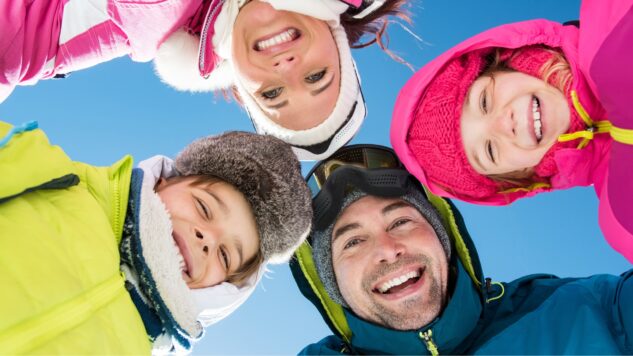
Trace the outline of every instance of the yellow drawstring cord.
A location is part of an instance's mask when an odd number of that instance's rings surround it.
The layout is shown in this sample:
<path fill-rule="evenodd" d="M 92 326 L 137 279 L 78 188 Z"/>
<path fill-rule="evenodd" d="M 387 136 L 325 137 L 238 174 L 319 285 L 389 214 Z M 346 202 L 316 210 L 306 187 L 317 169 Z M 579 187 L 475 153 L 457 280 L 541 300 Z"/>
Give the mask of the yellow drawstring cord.
<path fill-rule="evenodd" d="M 612 124 L 607 120 L 597 121 L 593 121 L 580 102 L 576 91 L 572 89 L 571 96 L 573 106 L 581 118 L 588 128 L 584 130 L 562 135 L 558 138 L 558 142 L 566 142 L 582 138 L 582 140 L 577 147 L 579 149 L 586 147 L 589 142 L 593 139 L 595 134 L 611 132 L 613 128 Z M 633 136 L 633 132 L 629 132 L 628 134 Z M 618 129 L 619 132 L 624 129 Z M 624 131 L 630 131 L 629 129 Z"/>

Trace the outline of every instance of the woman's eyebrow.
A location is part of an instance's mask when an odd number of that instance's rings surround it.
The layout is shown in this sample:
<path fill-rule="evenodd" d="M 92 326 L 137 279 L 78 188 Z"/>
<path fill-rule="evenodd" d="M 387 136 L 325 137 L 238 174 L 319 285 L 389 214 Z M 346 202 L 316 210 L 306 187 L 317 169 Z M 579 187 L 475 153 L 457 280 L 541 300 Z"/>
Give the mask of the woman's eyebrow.
<path fill-rule="evenodd" d="M 279 109 L 287 105 L 288 104 L 288 100 L 285 100 L 280 103 L 273 105 L 266 105 L 267 108 L 272 109 Z"/>
<path fill-rule="evenodd" d="M 311 91 L 311 95 L 314 96 L 315 96 L 326 90 L 332 83 L 334 79 L 335 75 L 332 75 L 329 81 L 321 87 Z"/>

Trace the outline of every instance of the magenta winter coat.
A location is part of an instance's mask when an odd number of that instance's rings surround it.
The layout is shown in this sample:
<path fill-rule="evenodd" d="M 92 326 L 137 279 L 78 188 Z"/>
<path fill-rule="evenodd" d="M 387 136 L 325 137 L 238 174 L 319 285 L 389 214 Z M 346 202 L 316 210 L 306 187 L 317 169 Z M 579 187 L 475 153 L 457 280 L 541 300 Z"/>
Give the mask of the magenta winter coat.
<path fill-rule="evenodd" d="M 0 0 L 0 103 L 8 97 L 16 85 L 29 85 L 35 82 L 89 67 L 127 54 L 135 61 L 144 62 L 152 60 L 156 55 L 159 45 L 176 30 L 183 28 L 206 39 L 200 43 L 199 64 L 201 75 L 206 76 L 214 69 L 216 59 L 212 43 L 213 25 L 224 0 L 32 0 Z M 361 5 L 361 0 L 340 0 L 356 7 Z"/>
<path fill-rule="evenodd" d="M 599 209 L 599 222 L 606 239 L 614 249 L 633 262 L 633 146 L 633 131 L 617 130 L 617 128 L 633 129 L 633 107 L 628 104 L 633 98 L 633 0 L 585 0 L 582 5 L 579 28 L 544 20 L 534 20 L 500 26 L 477 35 L 459 44 L 437 58 L 416 73 L 401 90 L 394 109 L 391 131 L 391 142 L 396 152 L 409 171 L 413 174 L 434 193 L 446 197 L 456 198 L 477 204 L 494 205 L 506 205 L 517 199 L 534 195 L 540 192 L 577 186 L 593 185 L 600 200 Z M 474 50 L 490 47 L 516 48 L 534 44 L 541 44 L 560 49 L 570 63 L 574 80 L 572 88 L 578 95 L 579 103 L 593 121 L 609 120 L 616 128 L 609 133 L 595 134 L 586 147 L 581 149 L 571 148 L 559 150 L 554 157 L 559 171 L 551 180 L 551 187 L 539 187 L 533 190 L 499 194 L 491 197 L 476 200 L 454 195 L 428 180 L 423 169 L 416 160 L 407 143 L 407 136 L 418 101 L 429 83 L 448 61 Z M 614 136 L 619 140 L 628 143 L 614 142 Z"/>

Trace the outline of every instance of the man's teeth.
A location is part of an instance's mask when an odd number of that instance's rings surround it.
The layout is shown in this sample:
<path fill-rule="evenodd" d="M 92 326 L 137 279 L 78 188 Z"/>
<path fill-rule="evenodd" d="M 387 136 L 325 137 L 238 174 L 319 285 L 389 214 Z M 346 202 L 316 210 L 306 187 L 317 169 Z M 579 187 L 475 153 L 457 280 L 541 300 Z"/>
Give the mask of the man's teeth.
<path fill-rule="evenodd" d="M 404 283 L 410 279 L 419 277 L 421 273 L 417 270 L 415 271 L 409 272 L 399 277 L 393 278 L 393 279 L 386 282 L 379 286 L 378 289 L 381 293 L 385 293 L 386 292 L 390 289 L 396 286 L 398 286 Z"/>
<path fill-rule="evenodd" d="M 542 138 L 542 129 L 541 116 L 538 99 L 535 96 L 532 100 L 532 110 L 534 122 L 534 129 L 537 140 L 539 142 Z"/>
<path fill-rule="evenodd" d="M 291 28 L 273 37 L 266 40 L 260 41 L 256 43 L 256 50 L 261 51 L 273 46 L 279 44 L 292 41 L 295 37 L 297 33 L 296 29 Z"/>

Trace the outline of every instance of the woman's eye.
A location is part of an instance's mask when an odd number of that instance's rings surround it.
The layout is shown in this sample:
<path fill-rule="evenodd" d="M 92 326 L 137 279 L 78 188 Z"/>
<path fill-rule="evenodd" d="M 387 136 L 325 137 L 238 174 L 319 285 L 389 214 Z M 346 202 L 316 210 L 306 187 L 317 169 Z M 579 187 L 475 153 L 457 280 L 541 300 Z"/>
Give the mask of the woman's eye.
<path fill-rule="evenodd" d="M 273 89 L 261 92 L 261 94 L 260 94 L 263 98 L 267 100 L 271 100 L 277 98 L 283 92 L 283 88 L 282 87 L 278 87 Z"/>
<path fill-rule="evenodd" d="M 230 264 L 229 265 L 229 261 L 230 263 L 228 253 L 224 247 L 220 248 L 220 252 L 222 261 L 225 268 L 228 272 L 229 268 Z"/>
<path fill-rule="evenodd" d="M 306 77 L 305 76 L 305 81 L 312 84 L 313 83 L 315 83 L 321 80 L 325 75 L 327 71 L 328 70 L 324 69 L 316 73 L 314 73 Z"/>
<path fill-rule="evenodd" d="M 347 249 L 355 246 L 362 242 L 361 239 L 357 238 L 353 238 L 346 242 L 343 249 L 345 250 Z"/>

